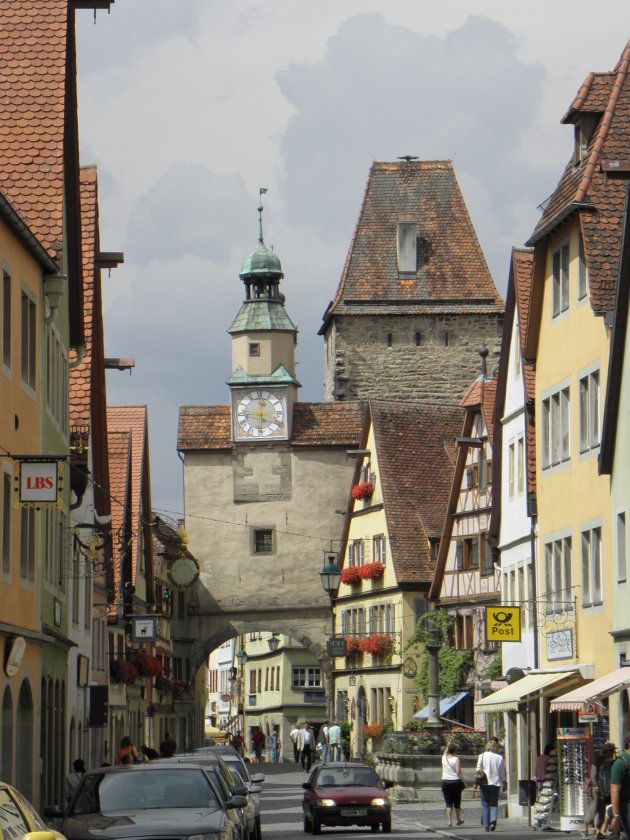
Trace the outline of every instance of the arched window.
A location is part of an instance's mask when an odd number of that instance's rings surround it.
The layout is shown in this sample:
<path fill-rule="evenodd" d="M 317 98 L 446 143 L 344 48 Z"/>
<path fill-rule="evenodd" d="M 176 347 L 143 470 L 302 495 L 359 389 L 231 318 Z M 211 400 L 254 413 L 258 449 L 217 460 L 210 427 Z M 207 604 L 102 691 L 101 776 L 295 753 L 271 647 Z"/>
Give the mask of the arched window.
<path fill-rule="evenodd" d="M 17 712 L 17 741 L 19 745 L 20 755 L 16 770 L 16 786 L 27 799 L 32 800 L 33 796 L 32 784 L 33 778 L 33 701 L 31 688 L 28 680 L 24 680 L 21 685 L 19 694 Z"/>
<path fill-rule="evenodd" d="M 13 779 L 12 767 L 13 765 L 13 705 L 10 687 L 6 686 L 3 694 L 2 713 L 0 736 L 0 778 L 6 782 L 11 783 Z"/>

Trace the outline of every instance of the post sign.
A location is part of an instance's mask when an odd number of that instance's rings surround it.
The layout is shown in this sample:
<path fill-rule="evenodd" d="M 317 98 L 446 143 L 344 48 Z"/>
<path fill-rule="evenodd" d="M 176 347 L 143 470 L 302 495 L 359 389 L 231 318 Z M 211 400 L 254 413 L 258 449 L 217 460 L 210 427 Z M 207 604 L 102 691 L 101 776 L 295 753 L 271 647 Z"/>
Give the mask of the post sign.
<path fill-rule="evenodd" d="M 346 638 L 341 636 L 334 636 L 329 638 L 327 644 L 327 652 L 329 657 L 347 657 L 347 647 Z"/>
<path fill-rule="evenodd" d="M 497 607 L 485 607 L 485 614 L 486 640 L 494 642 L 521 642 L 521 608 L 517 606 L 499 606 Z"/>
<path fill-rule="evenodd" d="M 34 505 L 46 503 L 56 504 L 58 493 L 58 462 L 54 460 L 47 461 L 43 460 L 22 460 L 20 464 L 20 489 L 19 500 L 20 504 Z"/>

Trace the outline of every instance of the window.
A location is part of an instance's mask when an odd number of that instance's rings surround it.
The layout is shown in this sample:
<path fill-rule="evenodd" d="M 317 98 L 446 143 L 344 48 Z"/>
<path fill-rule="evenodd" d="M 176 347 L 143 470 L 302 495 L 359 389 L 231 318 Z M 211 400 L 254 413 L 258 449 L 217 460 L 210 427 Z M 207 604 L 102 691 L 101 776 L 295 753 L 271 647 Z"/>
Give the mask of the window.
<path fill-rule="evenodd" d="M 494 562 L 491 547 L 488 541 L 486 534 L 482 534 L 479 539 L 479 544 L 481 552 L 481 576 L 489 576 L 494 574 Z"/>
<path fill-rule="evenodd" d="M 519 495 L 522 495 L 524 491 L 524 474 L 525 468 L 524 445 L 524 437 L 522 436 L 517 439 L 517 491 Z"/>
<path fill-rule="evenodd" d="M 395 613 L 393 604 L 380 604 L 369 608 L 369 633 L 392 634 L 395 632 Z"/>
<path fill-rule="evenodd" d="M 273 529 L 254 529 L 253 534 L 253 553 L 258 554 L 268 554 L 273 553 L 274 548 Z"/>
<path fill-rule="evenodd" d="M 443 331 L 440 333 L 440 337 L 442 346 L 447 347 L 449 346 L 449 332 L 447 331 Z"/>
<path fill-rule="evenodd" d="M 36 381 L 36 306 L 34 302 L 26 293 L 22 292 L 21 299 L 21 378 L 23 382 L 33 389 L 35 389 Z"/>
<path fill-rule="evenodd" d="M 479 537 L 475 537 L 456 540 L 455 546 L 456 552 L 456 570 L 460 571 L 473 569 L 479 567 Z"/>
<path fill-rule="evenodd" d="M 582 606 L 588 607 L 602 604 L 602 564 L 601 527 L 596 527 L 582 532 L 581 539 L 582 585 Z"/>
<path fill-rule="evenodd" d="M 552 613 L 566 608 L 566 604 L 572 600 L 572 541 L 570 536 L 547 542 L 544 549 L 546 613 Z"/>
<path fill-rule="evenodd" d="M 256 671 L 252 669 L 249 673 L 249 694 L 256 694 Z"/>
<path fill-rule="evenodd" d="M 411 221 L 398 222 L 397 229 L 397 254 L 398 270 L 399 276 L 415 277 L 417 270 L 417 246 L 416 223 Z"/>
<path fill-rule="evenodd" d="M 470 612 L 466 614 L 457 614 L 455 622 L 455 647 L 460 650 L 474 648 L 473 616 Z"/>
<path fill-rule="evenodd" d="M 386 342 L 388 347 L 391 347 L 393 342 L 393 334 L 391 333 L 387 333 L 386 336 Z"/>
<path fill-rule="evenodd" d="M 256 342 L 249 342 L 249 357 L 260 357 L 260 343 Z"/>
<path fill-rule="evenodd" d="M 3 275 L 2 302 L 2 345 L 3 363 L 5 367 L 11 369 L 11 347 L 12 333 L 11 326 L 12 322 L 11 317 L 11 302 L 12 298 L 11 291 L 11 276 L 4 270 Z"/>
<path fill-rule="evenodd" d="M 310 667 L 294 666 L 292 669 L 292 688 L 320 688 L 324 685 L 322 683 L 321 668 L 317 667 Z"/>
<path fill-rule="evenodd" d="M 32 508 L 21 508 L 20 558 L 20 577 L 25 580 L 34 581 L 35 557 L 35 510 Z"/>
<path fill-rule="evenodd" d="M 422 346 L 423 342 L 423 338 L 422 333 L 416 331 L 415 336 L 415 344 L 417 347 Z"/>
<path fill-rule="evenodd" d="M 350 566 L 364 566 L 364 540 L 353 540 L 348 547 L 348 561 Z"/>
<path fill-rule="evenodd" d="M 542 465 L 543 469 L 559 464 L 570 459 L 570 392 L 568 386 L 542 401 L 541 423 L 542 427 Z"/>
<path fill-rule="evenodd" d="M 587 267 L 584 248 L 584 243 L 581 231 L 578 234 L 578 300 L 582 300 L 587 296 L 588 282 L 588 278 Z"/>
<path fill-rule="evenodd" d="M 487 489 L 488 485 L 488 478 L 489 474 L 488 467 L 488 463 L 484 449 L 480 449 L 478 457 L 478 469 L 479 489 L 483 491 Z"/>
<path fill-rule="evenodd" d="M 552 316 L 556 317 L 569 308 L 569 244 L 565 244 L 552 253 L 552 281 L 553 285 L 552 304 Z"/>
<path fill-rule="evenodd" d="M 508 495 L 510 499 L 515 497 L 515 443 L 513 442 L 508 445 Z"/>
<path fill-rule="evenodd" d="M 2 519 L 2 574 L 8 576 L 11 572 L 11 520 L 12 516 L 11 493 L 11 476 L 7 473 L 3 471 Z"/>
<path fill-rule="evenodd" d="M 626 524 L 625 511 L 617 515 L 617 576 L 618 582 L 624 582 L 627 576 L 626 559 Z"/>
<path fill-rule="evenodd" d="M 599 371 L 594 371 L 579 380 L 579 417 L 580 451 L 582 453 L 599 446 L 600 440 L 599 399 Z"/>
<path fill-rule="evenodd" d="M 382 563 L 385 567 L 386 563 L 386 537 L 382 534 L 377 536 L 373 537 L 373 561 Z"/>

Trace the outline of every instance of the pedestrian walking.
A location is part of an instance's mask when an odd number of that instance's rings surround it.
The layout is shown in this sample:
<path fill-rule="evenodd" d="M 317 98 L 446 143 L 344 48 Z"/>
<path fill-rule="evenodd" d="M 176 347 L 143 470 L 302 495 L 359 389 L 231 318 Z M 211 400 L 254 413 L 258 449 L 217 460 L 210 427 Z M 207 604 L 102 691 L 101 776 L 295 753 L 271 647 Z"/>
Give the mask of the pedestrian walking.
<path fill-rule="evenodd" d="M 442 755 L 442 778 L 441 787 L 446 809 L 447 826 L 452 827 L 453 823 L 453 809 L 455 813 L 457 826 L 464 824 L 461 808 L 461 796 L 465 785 L 461 777 L 461 763 L 456 754 L 455 746 L 449 742 Z"/>
<path fill-rule="evenodd" d="M 613 764 L 611 771 L 611 797 L 612 811 L 611 832 L 618 833 L 621 828 L 625 834 L 626 840 L 630 837 L 630 731 L 623 738 L 623 750 Z"/>
<path fill-rule="evenodd" d="M 252 743 L 255 760 L 256 763 L 262 763 L 262 752 L 265 746 L 265 736 L 261 727 L 257 727 L 252 737 Z"/>
<path fill-rule="evenodd" d="M 138 750 L 136 748 L 133 744 L 129 736 L 124 736 L 121 740 L 117 755 L 117 765 L 139 763 L 141 762 Z M 128 761 L 123 761 L 124 756 L 128 756 Z"/>
<path fill-rule="evenodd" d="M 321 748 L 321 757 L 322 763 L 327 763 L 327 758 L 329 746 L 328 736 L 329 728 L 329 721 L 326 720 L 321 726 L 319 731 L 318 742 Z"/>
<path fill-rule="evenodd" d="M 593 827 L 596 834 L 599 827 L 596 821 L 597 816 L 598 794 L 598 772 L 601 759 L 595 759 L 590 767 L 588 778 L 586 779 L 584 787 L 585 799 L 585 811 L 582 836 L 585 838 L 589 836 L 590 828 Z"/>
<path fill-rule="evenodd" d="M 293 745 L 294 759 L 297 764 L 300 758 L 300 751 L 298 742 L 300 735 L 300 729 L 296 723 L 290 732 L 290 738 Z"/>
<path fill-rule="evenodd" d="M 276 763 L 278 760 L 279 740 L 277 727 L 276 729 L 275 727 L 271 735 L 267 736 L 266 741 L 266 746 L 270 751 L 270 759 L 272 763 Z"/>
<path fill-rule="evenodd" d="M 244 740 L 242 732 L 240 729 L 237 733 L 232 735 L 230 743 L 233 748 L 235 749 L 239 756 L 243 757 L 244 744 Z"/>
<path fill-rule="evenodd" d="M 160 744 L 159 748 L 160 756 L 164 758 L 170 758 L 175 754 L 177 746 L 170 732 L 166 732 L 164 736 L 164 740 Z"/>
<path fill-rule="evenodd" d="M 300 760 L 303 770 L 309 773 L 312 763 L 312 751 L 314 744 L 313 732 L 309 724 L 305 723 L 304 728 L 300 732 L 300 736 L 298 740 L 300 747 Z"/>
<path fill-rule="evenodd" d="M 335 721 L 332 726 L 329 727 L 328 732 L 328 753 L 331 761 L 341 761 L 341 729 L 337 721 Z"/>
<path fill-rule="evenodd" d="M 482 824 L 486 832 L 495 831 L 497 826 L 499 796 L 502 790 L 506 788 L 506 780 L 505 763 L 502 755 L 494 751 L 496 744 L 495 739 L 487 742 L 485 751 L 479 755 L 476 768 L 475 779 L 475 788 L 480 790 L 482 810 Z"/>
<path fill-rule="evenodd" d="M 611 804 L 611 771 L 616 755 L 616 746 L 608 741 L 602 748 L 602 759 L 597 772 L 597 832 L 596 836 L 603 839 L 606 835 L 605 830 L 608 826 L 606 819 L 606 812 L 607 806 Z"/>
<path fill-rule="evenodd" d="M 80 783 L 86 771 L 84 760 L 80 758 L 73 761 L 73 770 L 69 772 L 65 779 L 64 786 L 65 799 L 68 804 L 69 802 Z"/>

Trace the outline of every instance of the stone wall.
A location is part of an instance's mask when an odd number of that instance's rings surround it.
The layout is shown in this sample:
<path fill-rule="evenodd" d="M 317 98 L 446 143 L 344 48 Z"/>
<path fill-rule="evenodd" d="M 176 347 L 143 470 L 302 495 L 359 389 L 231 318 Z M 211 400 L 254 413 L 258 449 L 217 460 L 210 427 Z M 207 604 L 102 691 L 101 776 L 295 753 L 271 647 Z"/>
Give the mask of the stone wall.
<path fill-rule="evenodd" d="M 429 402 L 457 402 L 480 371 L 479 349 L 485 344 L 489 348 L 488 373 L 497 365 L 502 331 L 502 315 L 451 315 L 399 316 L 375 315 L 371 316 L 336 316 L 326 336 L 325 400 L 364 400 L 370 397 L 422 400 Z"/>

